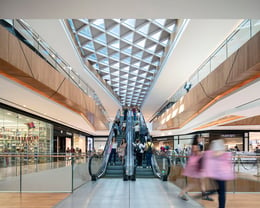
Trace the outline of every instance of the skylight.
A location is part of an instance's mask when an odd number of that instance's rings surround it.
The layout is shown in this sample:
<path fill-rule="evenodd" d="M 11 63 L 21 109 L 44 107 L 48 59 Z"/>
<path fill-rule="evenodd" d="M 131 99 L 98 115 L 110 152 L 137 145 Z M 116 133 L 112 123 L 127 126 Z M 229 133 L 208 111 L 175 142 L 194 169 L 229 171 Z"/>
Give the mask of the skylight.
<path fill-rule="evenodd" d="M 161 57 L 166 55 L 165 48 L 170 44 L 169 41 L 172 34 L 176 29 L 176 19 L 99 19 L 69 19 L 68 22 L 75 40 L 76 47 L 82 56 L 83 62 L 88 61 L 101 76 L 112 88 L 119 98 L 122 105 L 136 105 L 141 106 L 159 68 L 161 63 Z"/>

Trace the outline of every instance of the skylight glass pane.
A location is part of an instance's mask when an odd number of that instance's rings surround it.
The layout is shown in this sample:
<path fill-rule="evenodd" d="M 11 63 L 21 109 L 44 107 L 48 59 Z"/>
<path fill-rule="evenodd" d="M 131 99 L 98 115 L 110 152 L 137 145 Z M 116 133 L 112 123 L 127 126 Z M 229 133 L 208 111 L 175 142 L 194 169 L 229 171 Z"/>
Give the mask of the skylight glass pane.
<path fill-rule="evenodd" d="M 114 78 L 111 80 L 118 83 L 116 83 L 112 86 L 118 86 L 119 88 L 119 84 L 118 81 L 119 83 L 119 78 Z"/>
<path fill-rule="evenodd" d="M 150 63 L 151 63 L 152 57 L 153 56 L 148 56 L 148 57 L 143 60 Z"/>
<path fill-rule="evenodd" d="M 118 51 L 120 47 L 120 43 L 119 40 L 116 41 L 111 44 L 111 47 L 113 47 L 117 49 Z"/>
<path fill-rule="evenodd" d="M 88 56 L 88 59 L 92 61 L 97 61 L 97 58 L 95 54 L 90 54 L 92 55 Z"/>
<path fill-rule="evenodd" d="M 149 69 L 149 65 L 147 65 L 142 68 L 147 71 Z"/>
<path fill-rule="evenodd" d="M 127 79 L 128 79 L 129 74 L 128 76 L 128 74 L 125 74 L 120 77 Z M 126 79 L 126 81 L 127 81 L 127 80 Z"/>
<path fill-rule="evenodd" d="M 132 47 L 129 46 L 129 47 L 123 49 L 122 52 L 126 53 L 126 54 L 130 55 L 132 51 Z"/>
<path fill-rule="evenodd" d="M 135 66 L 137 68 L 141 67 L 140 66 L 140 62 L 137 62 L 132 65 Z"/>
<path fill-rule="evenodd" d="M 139 46 L 143 48 L 145 47 L 146 39 L 144 39 L 140 41 L 136 44 Z"/>
<path fill-rule="evenodd" d="M 159 61 L 156 61 L 152 63 L 153 65 L 158 66 L 159 65 Z"/>
<path fill-rule="evenodd" d="M 114 53 L 111 57 L 117 60 L 119 60 L 119 53 Z"/>
<path fill-rule="evenodd" d="M 136 75 L 135 77 L 130 78 L 129 80 L 134 81 L 134 83 L 137 79 Z"/>
<path fill-rule="evenodd" d="M 84 47 L 84 48 L 94 51 L 95 49 L 94 50 L 94 45 L 92 41 L 88 42 Z"/>
<path fill-rule="evenodd" d="M 106 35 L 104 33 L 99 36 L 95 38 L 97 39 L 94 39 L 104 44 L 108 43 L 107 42 Z"/>
<path fill-rule="evenodd" d="M 145 24 L 145 25 L 139 28 L 138 31 L 139 31 L 144 34 L 147 35 L 149 30 L 149 24 Z"/>
<path fill-rule="evenodd" d="M 141 51 L 133 55 L 136 57 L 140 59 L 142 58 L 143 52 L 144 51 Z"/>
<path fill-rule="evenodd" d="M 104 63 L 105 65 L 109 65 L 109 62 L 107 58 L 103 59 L 99 62 L 101 63 Z"/>
<path fill-rule="evenodd" d="M 137 75 L 138 74 L 138 70 L 135 70 L 131 71 L 131 74 Z"/>
<path fill-rule="evenodd" d="M 158 32 L 151 36 L 151 37 L 157 41 L 159 41 L 162 31 L 160 31 Z"/>
<path fill-rule="evenodd" d="M 147 79 L 152 80 L 154 78 L 151 76 L 146 77 Z"/>
<path fill-rule="evenodd" d="M 139 74 L 139 77 L 146 78 L 147 73 L 142 73 L 144 74 Z"/>
<path fill-rule="evenodd" d="M 119 23 L 121 22 L 121 19 L 112 19 L 115 21 Z"/>
<path fill-rule="evenodd" d="M 165 47 L 168 43 L 168 39 L 165 40 L 161 42 Z"/>
<path fill-rule="evenodd" d="M 102 29 L 105 29 L 104 20 L 105 19 L 98 19 L 96 20 L 91 24 L 98 26 L 96 27 L 98 27 Z"/>
<path fill-rule="evenodd" d="M 149 48 L 147 49 L 151 52 L 154 53 L 157 46 L 158 45 L 154 45 Z"/>
<path fill-rule="evenodd" d="M 116 25 L 116 26 L 110 29 L 110 32 L 118 37 L 120 36 L 120 25 Z"/>
<path fill-rule="evenodd" d="M 109 55 L 108 54 L 107 48 L 103 47 L 105 48 L 100 49 L 98 52 L 105 56 Z"/>
<path fill-rule="evenodd" d="M 125 81 L 121 81 L 120 84 L 125 84 L 120 86 L 122 87 L 128 83 L 128 80 L 123 80 Z"/>
<path fill-rule="evenodd" d="M 122 39 L 127 41 L 131 43 L 133 43 L 134 34 L 135 33 L 131 32 L 130 33 L 123 37 Z"/>
<path fill-rule="evenodd" d="M 132 58 L 128 57 L 124 59 L 123 58 L 122 62 L 129 65 L 131 60 L 131 59 Z"/>
<path fill-rule="evenodd" d="M 135 28 L 135 26 L 136 20 L 134 19 L 127 19 L 124 23 L 133 28 Z"/>
<path fill-rule="evenodd" d="M 113 71 L 115 72 L 112 73 L 110 74 L 118 77 L 119 75 L 119 71 Z M 113 81 L 116 81 L 117 77 L 116 79 L 113 79 Z M 119 81 L 119 80 L 118 79 L 118 81 Z"/>
<path fill-rule="evenodd" d="M 127 84 L 130 86 L 135 86 L 135 83 L 130 83 L 132 84 Z"/>
<path fill-rule="evenodd" d="M 141 84 L 136 83 L 136 86 L 135 87 L 140 89 L 136 89 L 139 90 L 141 91 L 142 89 L 141 90 L 142 86 L 142 82 Z"/>
<path fill-rule="evenodd" d="M 130 67 L 128 66 L 122 69 L 121 70 L 125 72 L 129 73 Z"/>
<path fill-rule="evenodd" d="M 145 80 L 146 79 L 142 79 L 137 81 L 140 83 L 143 84 Z"/>
<path fill-rule="evenodd" d="M 171 31 L 172 32 L 173 32 L 175 28 L 175 24 L 173 24 L 167 27 L 167 29 Z"/>
<path fill-rule="evenodd" d="M 83 36 L 87 37 L 92 38 L 92 36 L 90 30 L 88 26 L 86 26 L 80 30 L 79 33 L 80 34 Z"/>
<path fill-rule="evenodd" d="M 162 57 L 163 53 L 163 51 L 159 51 L 161 52 L 156 53 L 157 56 Z"/>
<path fill-rule="evenodd" d="M 155 21 L 161 25 L 164 26 L 164 25 L 166 21 L 166 19 L 156 19 Z"/>
<path fill-rule="evenodd" d="M 154 73 L 153 74 L 157 72 L 157 70 L 156 69 L 152 69 L 148 72 Z"/>
<path fill-rule="evenodd" d="M 119 63 L 118 62 L 112 65 L 110 66 L 117 69 L 119 68 Z M 117 71 L 118 76 L 119 74 L 119 72 Z"/>

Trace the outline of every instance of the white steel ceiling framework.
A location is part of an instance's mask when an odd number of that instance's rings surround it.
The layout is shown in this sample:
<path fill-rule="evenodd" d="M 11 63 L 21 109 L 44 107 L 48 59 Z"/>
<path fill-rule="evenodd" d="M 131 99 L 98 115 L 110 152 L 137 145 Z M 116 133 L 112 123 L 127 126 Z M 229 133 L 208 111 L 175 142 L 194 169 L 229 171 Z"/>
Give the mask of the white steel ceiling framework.
<path fill-rule="evenodd" d="M 114 92 L 119 97 L 121 105 L 136 106 L 141 106 L 148 91 L 152 84 L 157 73 L 160 69 L 163 57 L 167 56 L 166 52 L 172 42 L 173 34 L 176 30 L 177 19 L 68 19 L 69 26 L 84 63 L 88 61 L 103 79 L 110 85 Z"/>

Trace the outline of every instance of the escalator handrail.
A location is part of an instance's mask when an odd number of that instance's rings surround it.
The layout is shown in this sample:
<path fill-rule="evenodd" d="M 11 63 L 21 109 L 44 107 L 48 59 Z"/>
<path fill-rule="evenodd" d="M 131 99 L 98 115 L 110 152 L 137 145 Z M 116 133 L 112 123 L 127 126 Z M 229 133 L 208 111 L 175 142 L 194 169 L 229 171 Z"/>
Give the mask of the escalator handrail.
<path fill-rule="evenodd" d="M 126 175 L 128 176 L 132 176 L 134 173 L 134 159 L 133 152 L 134 152 L 132 144 L 133 142 L 133 122 L 132 118 L 131 113 L 132 112 L 128 111 L 127 119 L 126 124 L 127 122 L 126 129 L 126 134 L 127 148 L 127 152 L 125 160 L 125 167 Z"/>
<path fill-rule="evenodd" d="M 110 132 L 104 148 L 104 150 L 101 156 L 102 158 L 102 164 L 100 168 L 99 169 L 96 174 L 92 172 L 91 168 L 92 166 L 92 160 L 98 155 L 92 155 L 89 160 L 89 173 L 91 177 L 94 177 L 98 178 L 102 177 L 105 173 L 107 166 L 108 161 L 110 152 L 109 151 L 109 150 L 113 135 L 113 131 L 115 123 L 113 123 L 112 128 L 111 127 Z M 117 112 L 115 119 L 119 119 L 121 114 L 120 108 Z"/>
<path fill-rule="evenodd" d="M 161 179 L 165 177 L 168 178 L 168 177 L 170 173 L 171 167 L 171 163 L 169 157 L 163 155 L 159 155 L 153 154 L 152 157 L 152 169 L 154 173 L 155 176 Z M 166 159 L 167 163 L 167 167 L 168 167 L 166 171 L 160 169 L 156 159 L 158 157 L 160 157 L 160 159 Z"/>

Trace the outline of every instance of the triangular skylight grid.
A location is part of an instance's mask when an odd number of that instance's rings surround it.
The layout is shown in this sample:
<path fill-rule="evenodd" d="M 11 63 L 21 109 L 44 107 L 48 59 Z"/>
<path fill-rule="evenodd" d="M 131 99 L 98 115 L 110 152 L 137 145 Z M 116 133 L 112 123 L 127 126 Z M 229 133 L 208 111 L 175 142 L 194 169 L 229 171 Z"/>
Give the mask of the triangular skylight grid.
<path fill-rule="evenodd" d="M 84 60 L 84 62 L 88 60 L 93 67 L 110 86 L 118 96 L 122 105 L 136 105 L 141 106 L 148 91 L 161 66 L 161 57 L 165 56 L 166 47 L 169 47 L 172 34 L 176 29 L 176 19 L 78 19 L 69 19 L 68 22 L 78 49 Z"/>

